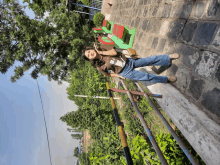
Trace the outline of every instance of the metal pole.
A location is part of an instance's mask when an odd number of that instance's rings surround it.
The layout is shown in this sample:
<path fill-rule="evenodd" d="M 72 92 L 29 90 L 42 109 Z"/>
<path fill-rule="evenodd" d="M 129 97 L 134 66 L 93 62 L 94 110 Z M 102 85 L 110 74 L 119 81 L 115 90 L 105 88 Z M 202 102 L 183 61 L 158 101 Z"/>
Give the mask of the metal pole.
<path fill-rule="evenodd" d="M 118 127 L 118 130 L 121 140 L 124 152 L 127 163 L 127 165 L 133 165 L 133 161 L 131 157 L 130 151 L 128 146 L 126 137 L 122 126 L 120 120 L 116 106 L 114 101 L 112 95 L 110 88 L 109 83 L 107 80 L 106 76 L 104 75 L 106 83 L 106 85 L 109 95 L 113 109 L 113 112 L 115 117 L 116 123 Z"/>
<path fill-rule="evenodd" d="M 162 95 L 147 93 L 143 92 L 133 91 L 129 90 L 130 93 L 136 95 L 140 95 L 144 96 L 142 95 L 147 94 L 149 96 L 155 97 L 158 98 L 162 98 Z M 128 90 L 119 89 L 115 88 L 111 88 L 109 89 L 115 92 L 126 93 L 127 93 Z"/>
<path fill-rule="evenodd" d="M 91 9 L 100 10 L 101 12 L 101 9 L 96 8 L 88 6 L 82 5 L 83 4 L 71 3 L 78 6 L 86 7 Z"/>
<path fill-rule="evenodd" d="M 98 96 L 92 96 L 92 98 L 97 98 L 110 99 L 110 97 L 106 97 Z M 75 95 L 74 96 L 83 97 L 87 97 L 89 96 L 83 95 Z M 117 100 L 121 98 L 114 98 L 112 99 L 117 99 Z"/>
<path fill-rule="evenodd" d="M 92 14 L 85 12 L 73 10 L 76 12 L 84 14 L 87 14 L 94 15 Z"/>
<path fill-rule="evenodd" d="M 193 155 L 189 152 L 187 148 L 179 137 L 171 127 L 169 124 L 157 108 L 151 100 L 147 94 L 144 94 L 145 98 L 147 99 L 150 104 L 154 109 L 165 125 L 168 129 L 179 145 L 187 157 L 193 165 L 199 165 L 199 163 L 194 159 Z M 135 81 L 135 83 L 138 87 L 140 90 L 141 91 L 145 93 L 144 91 L 138 82 Z"/>
<path fill-rule="evenodd" d="M 135 109 L 136 113 L 137 113 L 140 120 L 150 140 L 150 141 L 154 148 L 156 152 L 159 157 L 160 161 L 161 161 L 162 165 L 168 165 L 168 164 L 159 147 L 149 128 L 143 116 L 139 110 L 138 106 L 136 104 L 133 100 L 132 96 L 130 92 L 126 86 L 123 80 L 121 80 L 122 83 L 125 89 L 126 91 L 127 89 L 127 94 L 130 100 L 133 105 L 133 106 Z"/>

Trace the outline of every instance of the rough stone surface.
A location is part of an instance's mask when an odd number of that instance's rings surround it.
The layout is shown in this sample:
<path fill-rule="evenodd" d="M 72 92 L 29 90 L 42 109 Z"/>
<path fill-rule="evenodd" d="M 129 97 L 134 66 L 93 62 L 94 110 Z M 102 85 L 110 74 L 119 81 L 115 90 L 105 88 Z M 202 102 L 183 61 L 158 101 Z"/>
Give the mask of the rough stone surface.
<path fill-rule="evenodd" d="M 204 93 L 203 98 L 201 102 L 201 104 L 218 117 L 220 117 L 220 88 L 215 86 L 214 88 L 208 89 L 208 91 Z"/>
<path fill-rule="evenodd" d="M 192 2 L 188 2 L 184 4 L 183 7 L 180 17 L 180 18 L 187 19 L 188 19 L 190 15 L 192 10 L 193 4 Z"/>
<path fill-rule="evenodd" d="M 197 45 L 209 45 L 212 39 L 217 25 L 214 23 L 209 23 L 208 22 L 200 24 L 193 40 L 193 42 Z"/>
<path fill-rule="evenodd" d="M 197 73 L 202 76 L 207 78 L 212 76 L 217 68 L 217 63 L 219 59 L 219 57 L 216 53 L 212 53 L 208 51 L 204 51 L 202 55 L 202 57 L 195 69 L 195 73 Z"/>
<path fill-rule="evenodd" d="M 193 9 L 194 11 L 194 17 L 197 18 L 201 18 L 203 14 L 204 14 L 206 10 L 205 11 L 206 5 L 207 3 L 203 1 L 197 1 L 195 5 L 195 8 Z"/>
<path fill-rule="evenodd" d="M 215 77 L 220 84 L 220 66 L 219 64 L 215 73 Z"/>
<path fill-rule="evenodd" d="M 171 66 L 161 66 L 156 68 L 159 75 L 177 75 L 177 81 L 171 84 L 167 83 L 163 84 L 162 83 L 152 84 L 143 82 L 152 93 L 162 94 L 163 98 L 157 100 L 160 105 L 170 118 L 181 131 L 207 165 L 216 165 L 220 164 L 220 159 L 219 155 L 220 147 L 220 130 L 219 109 L 220 69 L 220 16 L 220 6 L 216 5 L 217 1 L 211 0 L 117 0 L 113 2 L 111 18 L 115 23 L 123 25 L 128 25 L 129 29 L 136 28 L 136 32 L 133 47 L 141 57 L 146 57 L 163 54 L 179 53 L 181 57 L 177 60 L 173 60 Z"/>
<path fill-rule="evenodd" d="M 205 82 L 204 80 L 199 78 L 200 77 L 193 76 L 192 75 L 191 80 L 189 87 L 189 91 L 193 97 L 197 100 L 199 99 L 202 93 L 203 87 L 204 89 Z"/>
<path fill-rule="evenodd" d="M 146 5 L 143 11 L 143 17 L 147 16 L 148 8 Z"/>
<path fill-rule="evenodd" d="M 149 32 L 154 28 L 154 24 L 155 20 L 150 20 L 145 31 L 145 32 Z"/>
<path fill-rule="evenodd" d="M 188 22 L 185 27 L 182 34 L 182 37 L 184 41 L 189 42 L 192 40 L 193 36 L 196 31 L 197 26 L 197 22 Z"/>
<path fill-rule="evenodd" d="M 158 34 L 160 31 L 161 26 L 162 22 L 161 20 L 154 20 L 153 22 L 153 26 L 151 32 L 151 33 Z"/>
<path fill-rule="evenodd" d="M 218 8 L 219 6 L 219 2 L 216 0 L 210 0 L 208 9 L 207 14 L 209 16 L 215 16 Z"/>
<path fill-rule="evenodd" d="M 171 9 L 172 9 L 172 5 L 165 5 L 164 8 L 163 16 L 161 17 L 168 18 L 169 17 Z"/>
<path fill-rule="evenodd" d="M 152 44 L 151 48 L 154 49 L 156 49 L 158 42 L 158 37 L 155 37 Z"/>
<path fill-rule="evenodd" d="M 163 52 L 166 42 L 166 39 L 162 38 L 163 39 L 160 39 L 157 50 L 157 52 Z"/>
<path fill-rule="evenodd" d="M 200 60 L 200 55 L 197 49 L 196 49 L 191 46 L 190 46 L 183 44 L 177 44 L 176 49 L 176 53 L 179 53 L 180 54 L 180 58 L 179 60 L 184 64 L 190 68 L 188 69 L 192 68 L 191 69 L 195 67 L 198 63 L 199 58 Z"/>
<path fill-rule="evenodd" d="M 147 25 L 148 23 L 148 19 L 145 19 L 142 24 L 142 30 L 146 30 Z"/>
<path fill-rule="evenodd" d="M 164 21 L 161 26 L 159 34 L 162 36 L 164 36 L 168 33 L 167 32 L 169 29 L 170 22 L 168 21 Z"/>
<path fill-rule="evenodd" d="M 216 48 L 220 50 L 220 28 L 219 28 L 217 33 L 216 34 L 212 43 L 212 45 Z"/>
<path fill-rule="evenodd" d="M 178 91 L 169 84 L 165 84 L 159 83 L 155 84 L 147 82 L 142 82 L 142 84 L 146 86 L 150 92 L 164 95 L 163 98 L 156 99 L 162 108 L 180 130 L 197 152 L 200 155 L 202 155 L 202 158 L 207 165 L 212 165 L 220 163 L 219 155 L 220 145 L 219 141 L 220 127 L 207 117 L 207 115 L 203 112 L 191 102 L 193 100 L 188 100 Z M 155 74 L 149 67 L 145 67 L 148 73 Z M 143 71 L 143 68 L 137 70 Z"/>
<path fill-rule="evenodd" d="M 155 38 L 151 35 L 147 35 L 146 40 L 147 38 L 147 41 L 145 47 L 146 49 L 150 49 L 154 39 Z"/>
<path fill-rule="evenodd" d="M 170 29 L 167 35 L 171 40 L 177 40 L 178 36 L 179 36 L 184 26 L 185 21 L 183 20 L 179 20 L 172 22 L 170 25 Z"/>
<path fill-rule="evenodd" d="M 168 54 L 174 53 L 174 51 L 175 43 L 173 42 L 169 42 L 167 48 L 165 48 L 165 53 Z"/>
<path fill-rule="evenodd" d="M 181 2 L 182 3 L 177 2 L 179 3 L 174 3 L 174 6 L 173 4 L 172 9 L 170 15 L 171 18 L 179 18 L 182 12 L 183 3 Z"/>
<path fill-rule="evenodd" d="M 193 70 L 191 70 L 180 62 L 181 61 L 175 60 L 171 62 L 173 63 L 172 64 L 171 67 L 167 70 L 166 75 L 166 76 L 171 75 L 175 75 L 178 79 L 179 80 L 175 82 L 175 86 L 178 86 L 178 89 L 183 93 L 187 91 L 185 90 L 187 90 L 191 79 L 192 71 Z"/>

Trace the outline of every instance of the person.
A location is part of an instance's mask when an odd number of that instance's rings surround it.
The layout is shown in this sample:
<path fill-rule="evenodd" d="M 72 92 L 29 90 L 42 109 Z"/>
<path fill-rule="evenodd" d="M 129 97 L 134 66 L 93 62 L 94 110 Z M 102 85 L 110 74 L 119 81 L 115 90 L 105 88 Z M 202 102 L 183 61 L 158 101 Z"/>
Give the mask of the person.
<path fill-rule="evenodd" d="M 148 57 L 135 59 L 135 60 L 131 58 L 127 58 L 124 53 L 120 52 L 118 52 L 114 49 L 115 48 L 110 46 L 102 45 L 98 48 L 94 43 L 94 47 L 88 46 L 84 47 L 82 51 L 82 58 L 90 62 L 94 68 L 95 68 L 104 75 L 110 77 L 120 77 L 123 79 L 127 78 L 136 81 L 146 81 L 158 83 L 162 83 L 173 82 L 177 81 L 177 77 L 175 76 L 164 76 L 154 75 L 147 73 L 135 70 L 133 69 L 140 67 L 157 65 L 166 66 L 171 64 L 171 60 L 177 59 L 181 56 L 180 55 L 176 53 L 168 55 L 159 55 Z"/>

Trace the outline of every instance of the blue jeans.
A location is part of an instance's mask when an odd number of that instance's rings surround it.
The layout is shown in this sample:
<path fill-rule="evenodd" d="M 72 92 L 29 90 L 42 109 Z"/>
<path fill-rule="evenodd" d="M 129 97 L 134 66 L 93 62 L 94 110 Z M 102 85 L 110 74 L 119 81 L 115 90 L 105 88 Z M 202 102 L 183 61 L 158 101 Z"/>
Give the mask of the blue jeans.
<path fill-rule="evenodd" d="M 171 64 L 171 61 L 169 55 L 156 55 L 158 56 L 153 56 L 144 58 L 140 58 L 136 60 L 135 60 L 131 58 L 127 58 L 126 63 L 126 64 L 124 67 L 118 74 L 123 77 L 136 81 L 144 81 L 155 82 L 166 83 L 168 79 L 168 77 L 167 76 L 163 76 L 153 75 L 143 72 L 135 70 L 133 69 L 140 67 L 148 66 L 159 65 L 166 66 Z"/>

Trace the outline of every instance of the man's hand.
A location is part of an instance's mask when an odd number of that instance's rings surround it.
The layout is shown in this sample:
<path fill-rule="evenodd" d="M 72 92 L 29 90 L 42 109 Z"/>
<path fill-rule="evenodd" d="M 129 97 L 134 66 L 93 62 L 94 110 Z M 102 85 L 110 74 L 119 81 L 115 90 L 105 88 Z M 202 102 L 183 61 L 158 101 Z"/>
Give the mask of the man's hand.
<path fill-rule="evenodd" d="M 95 43 L 94 42 L 94 47 L 96 51 L 100 54 L 100 52 L 97 47 Z"/>
<path fill-rule="evenodd" d="M 125 79 L 127 78 L 120 76 L 120 78 Z"/>

